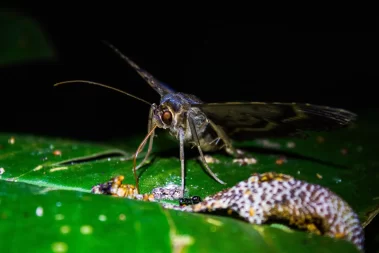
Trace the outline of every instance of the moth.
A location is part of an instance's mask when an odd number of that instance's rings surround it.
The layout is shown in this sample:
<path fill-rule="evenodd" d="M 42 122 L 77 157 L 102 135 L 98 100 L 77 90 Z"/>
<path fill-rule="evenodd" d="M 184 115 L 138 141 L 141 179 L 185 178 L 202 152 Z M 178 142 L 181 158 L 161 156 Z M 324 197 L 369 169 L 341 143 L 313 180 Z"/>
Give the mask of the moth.
<path fill-rule="evenodd" d="M 191 145 L 197 147 L 201 161 L 209 175 L 220 184 L 227 184 L 214 174 L 205 160 L 203 152 L 214 152 L 223 150 L 232 157 L 241 158 L 245 156 L 244 152 L 236 149 L 233 144 L 234 140 L 246 139 L 304 135 L 305 131 L 327 131 L 342 128 L 347 126 L 356 119 L 356 114 L 347 110 L 318 105 L 291 103 L 239 102 L 207 103 L 193 95 L 175 91 L 140 67 L 128 57 L 122 53 L 112 44 L 105 42 L 110 48 L 130 65 L 161 97 L 158 104 L 149 102 L 126 92 L 100 83 L 82 80 L 76 80 L 61 82 L 54 85 L 55 86 L 66 83 L 82 82 L 115 90 L 146 103 L 150 106 L 148 121 L 148 133 L 138 148 L 134 156 L 134 165 L 133 170 L 137 189 L 139 193 L 138 180 L 136 172 L 147 160 L 151 152 L 156 128 L 166 129 L 179 141 L 181 173 L 181 199 L 184 195 L 185 185 L 185 147 Z M 146 145 L 149 140 L 147 152 L 141 163 L 136 167 L 136 158 Z"/>

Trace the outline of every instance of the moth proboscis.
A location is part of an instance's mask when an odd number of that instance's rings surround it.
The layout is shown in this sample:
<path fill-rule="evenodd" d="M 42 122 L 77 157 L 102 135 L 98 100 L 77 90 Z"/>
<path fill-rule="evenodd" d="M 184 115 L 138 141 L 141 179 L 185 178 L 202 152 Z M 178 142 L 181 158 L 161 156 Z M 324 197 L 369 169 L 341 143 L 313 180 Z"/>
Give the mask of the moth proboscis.
<path fill-rule="evenodd" d="M 184 150 L 185 146 L 190 145 L 196 146 L 200 155 L 200 160 L 211 177 L 221 184 L 226 184 L 214 174 L 205 160 L 203 152 L 211 152 L 223 150 L 228 154 L 236 158 L 244 158 L 245 154 L 233 146 L 232 140 L 269 137 L 281 137 L 291 135 L 301 135 L 306 131 L 327 131 L 342 128 L 347 126 L 356 119 L 356 114 L 346 110 L 332 107 L 308 104 L 288 103 L 242 102 L 210 103 L 205 103 L 194 95 L 175 91 L 140 67 L 128 57 L 123 54 L 112 44 L 104 42 L 111 48 L 135 70 L 161 97 L 159 104 L 152 103 L 126 92 L 100 83 L 83 80 L 71 80 L 57 83 L 53 86 L 69 83 L 81 82 L 108 88 L 122 93 L 148 104 L 150 108 L 148 122 L 148 133 L 134 155 L 133 171 L 136 183 L 137 190 L 139 194 L 138 178 L 136 172 L 147 160 L 151 152 L 156 128 L 166 129 L 179 141 L 181 170 L 181 198 L 184 198 L 185 182 L 185 159 Z M 148 140 L 149 141 L 147 153 L 141 163 L 137 167 L 136 160 L 138 155 L 144 148 Z"/>

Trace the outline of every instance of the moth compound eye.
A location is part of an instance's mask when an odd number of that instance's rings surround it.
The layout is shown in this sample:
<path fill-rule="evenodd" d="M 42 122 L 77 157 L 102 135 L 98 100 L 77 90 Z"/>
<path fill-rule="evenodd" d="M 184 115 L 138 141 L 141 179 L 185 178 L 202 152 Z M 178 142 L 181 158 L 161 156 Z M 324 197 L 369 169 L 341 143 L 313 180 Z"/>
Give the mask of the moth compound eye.
<path fill-rule="evenodd" d="M 161 118 L 163 122 L 167 125 L 170 125 L 172 121 L 172 115 L 170 111 L 166 111 L 162 114 Z"/>

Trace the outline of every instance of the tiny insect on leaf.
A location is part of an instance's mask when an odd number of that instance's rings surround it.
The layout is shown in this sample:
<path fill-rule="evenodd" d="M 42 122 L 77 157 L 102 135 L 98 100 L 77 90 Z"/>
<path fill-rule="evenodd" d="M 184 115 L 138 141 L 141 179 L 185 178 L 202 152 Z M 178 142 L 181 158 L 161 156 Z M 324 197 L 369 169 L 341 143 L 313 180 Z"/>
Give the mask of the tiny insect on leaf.
<path fill-rule="evenodd" d="M 201 202 L 201 198 L 198 196 L 193 196 L 190 198 L 180 198 L 179 200 L 179 204 L 180 206 L 191 205 L 197 204 Z"/>
<path fill-rule="evenodd" d="M 104 42 L 132 67 L 161 97 L 159 104 L 152 104 L 131 94 L 106 85 L 89 81 L 79 80 L 68 81 L 55 84 L 55 86 L 66 83 L 74 83 L 81 82 L 112 89 L 137 99 L 150 105 L 148 124 L 148 133 L 135 154 L 133 171 L 135 176 L 137 191 L 139 193 L 137 170 L 143 166 L 151 153 L 156 128 L 165 129 L 179 141 L 181 172 L 181 199 L 184 195 L 185 185 L 185 159 L 184 150 L 185 146 L 197 146 L 201 161 L 209 175 L 221 184 L 227 184 L 214 174 L 205 160 L 203 152 L 213 152 L 223 150 L 232 157 L 239 158 L 247 157 L 246 153 L 236 149 L 232 143 L 233 140 L 268 137 L 295 136 L 304 136 L 304 131 L 326 131 L 339 129 L 347 126 L 356 119 L 357 115 L 346 110 L 324 106 L 307 104 L 250 102 L 205 103 L 194 95 L 174 91 L 165 84 L 158 80 L 131 60 L 110 43 Z M 149 141 L 148 150 L 142 162 L 136 167 L 136 157 L 145 147 L 148 139 Z"/>

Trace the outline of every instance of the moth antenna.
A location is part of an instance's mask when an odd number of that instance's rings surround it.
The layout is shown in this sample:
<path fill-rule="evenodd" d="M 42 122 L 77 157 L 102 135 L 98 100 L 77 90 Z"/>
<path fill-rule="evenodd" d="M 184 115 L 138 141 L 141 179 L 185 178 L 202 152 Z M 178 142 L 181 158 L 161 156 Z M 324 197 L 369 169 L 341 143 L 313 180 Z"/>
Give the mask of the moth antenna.
<path fill-rule="evenodd" d="M 136 184 L 137 194 L 139 194 L 139 186 L 138 181 L 139 183 L 138 177 L 136 173 L 136 160 L 138 155 L 142 150 L 145 145 L 146 142 L 150 136 L 151 135 L 153 134 L 157 126 L 158 125 L 154 125 L 150 131 L 146 136 L 139 146 L 135 154 L 133 164 L 133 171 L 135 179 Z"/>
<path fill-rule="evenodd" d="M 103 84 L 91 81 L 81 80 L 72 80 L 68 81 L 65 81 L 54 84 L 54 86 L 63 85 L 61 84 L 76 83 L 85 83 L 94 85 L 99 86 L 113 90 L 121 93 L 134 98 L 147 104 L 151 106 L 151 103 L 143 99 L 131 94 L 116 88 Z"/>

